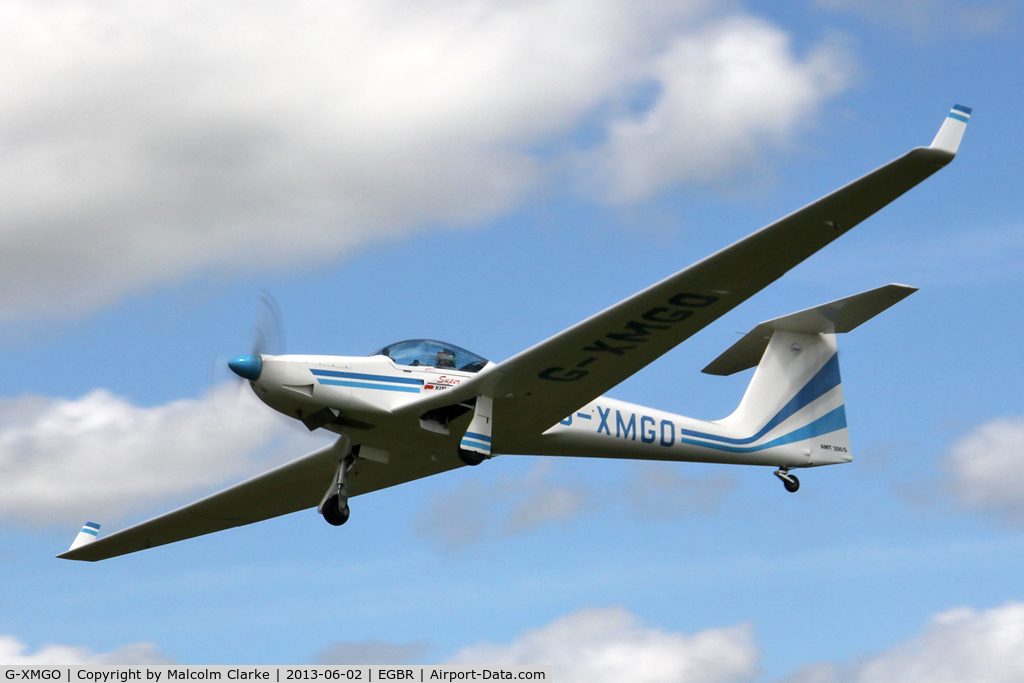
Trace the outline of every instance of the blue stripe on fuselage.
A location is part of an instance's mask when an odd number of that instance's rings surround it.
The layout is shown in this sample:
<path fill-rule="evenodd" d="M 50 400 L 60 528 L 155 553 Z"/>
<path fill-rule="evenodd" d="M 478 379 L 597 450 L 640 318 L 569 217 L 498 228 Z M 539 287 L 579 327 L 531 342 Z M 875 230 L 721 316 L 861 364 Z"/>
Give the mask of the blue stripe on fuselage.
<path fill-rule="evenodd" d="M 405 384 L 424 385 L 424 379 L 400 377 L 338 371 L 323 370 L 319 369 L 311 369 L 312 374 L 318 377 L 333 377 L 369 381 L 387 382 L 392 383 Z"/>
<path fill-rule="evenodd" d="M 679 442 L 734 453 L 749 453 L 768 449 L 773 447 L 797 442 L 846 428 L 845 405 L 841 405 L 830 412 L 807 425 L 759 446 L 747 447 L 738 447 L 709 443 L 692 439 L 681 438 Z"/>
<path fill-rule="evenodd" d="M 751 443 L 759 439 L 797 412 L 841 383 L 838 361 L 838 355 L 836 352 L 804 386 L 765 426 L 752 436 L 744 438 L 735 438 L 716 435 L 703 432 L 681 429 L 682 435 L 696 437 L 725 443 L 741 445 Z"/>
<path fill-rule="evenodd" d="M 420 387 L 394 386 L 390 386 L 382 384 L 373 384 L 341 380 L 318 379 L 319 383 L 323 385 L 339 386 L 368 389 L 414 393 L 420 393 Z"/>

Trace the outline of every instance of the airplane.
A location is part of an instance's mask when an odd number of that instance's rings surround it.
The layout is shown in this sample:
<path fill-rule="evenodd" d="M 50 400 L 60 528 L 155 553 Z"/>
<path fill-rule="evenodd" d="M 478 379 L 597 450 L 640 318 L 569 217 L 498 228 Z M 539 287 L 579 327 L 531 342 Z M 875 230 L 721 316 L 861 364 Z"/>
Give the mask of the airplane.
<path fill-rule="evenodd" d="M 757 367 L 736 411 L 722 420 L 702 421 L 606 397 L 605 393 L 716 320 L 949 163 L 957 152 L 972 110 L 956 104 L 929 146 L 916 148 L 793 213 L 498 364 L 448 342 L 420 338 L 389 344 L 367 356 L 279 355 L 252 353 L 234 358 L 229 365 L 267 406 L 301 422 L 310 430 L 324 429 L 339 436 L 333 444 L 183 507 L 99 539 L 99 524 L 87 522 L 62 559 L 98 561 L 315 507 L 330 525 L 342 525 L 350 518 L 349 498 L 466 466 L 476 466 L 501 454 L 588 457 L 769 466 L 790 493 L 801 486 L 792 470 L 852 462 L 835 336 L 849 331 L 916 291 L 914 287 L 892 284 L 764 322 L 737 341 L 702 371 L 716 376 Z"/>

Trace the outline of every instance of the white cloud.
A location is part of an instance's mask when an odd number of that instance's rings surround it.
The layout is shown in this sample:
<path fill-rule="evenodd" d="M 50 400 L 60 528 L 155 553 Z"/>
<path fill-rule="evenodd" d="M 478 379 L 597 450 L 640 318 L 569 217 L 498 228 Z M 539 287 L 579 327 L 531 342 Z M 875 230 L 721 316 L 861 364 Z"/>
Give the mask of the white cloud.
<path fill-rule="evenodd" d="M 982 425 L 956 443 L 944 460 L 943 466 L 947 474 L 947 485 L 963 505 L 972 508 L 997 513 L 1017 522 L 1024 522 L 1024 418 L 999 418 Z"/>
<path fill-rule="evenodd" d="M 420 512 L 415 523 L 415 531 L 442 550 L 447 551 L 497 538 L 520 534 L 545 526 L 567 523 L 585 514 L 596 512 L 621 503 L 633 514 L 644 521 L 672 519 L 686 515 L 714 513 L 736 484 L 730 475 L 699 478 L 689 477 L 682 473 L 684 466 L 677 463 L 626 462 L 624 482 L 619 486 L 611 487 L 597 485 L 582 476 L 588 466 L 584 463 L 569 464 L 557 458 L 538 458 L 527 473 L 521 476 L 514 470 L 505 470 L 495 478 L 477 477 L 465 479 L 453 488 L 436 493 Z"/>
<path fill-rule="evenodd" d="M 801 123 L 813 118 L 823 100 L 846 86 L 852 72 L 850 59 L 838 45 L 822 44 L 801 61 L 793 54 L 789 36 L 776 26 L 748 17 L 736 17 L 718 24 L 701 33 L 678 38 L 653 62 L 651 75 L 662 90 L 653 107 L 634 118 L 627 117 L 611 123 L 608 142 L 595 156 L 603 171 L 606 190 L 612 200 L 622 202 L 637 201 L 679 182 L 726 178 L 758 162 L 765 148 L 784 148 Z"/>
<path fill-rule="evenodd" d="M 551 522 L 567 521 L 576 517 L 589 506 L 591 493 L 583 487 L 563 485 L 545 485 L 537 488 L 526 499 L 519 501 L 511 511 L 504 527 L 510 534 L 526 530 Z"/>
<path fill-rule="evenodd" d="M 429 646 L 420 642 L 397 644 L 384 641 L 362 641 L 360 642 L 334 642 L 316 655 L 315 660 L 317 664 L 357 665 L 398 664 L 418 664 Z"/>
<path fill-rule="evenodd" d="M 669 519 L 688 514 L 713 512 L 717 510 L 726 496 L 737 486 L 735 480 L 730 474 L 701 478 L 688 477 L 682 474 L 680 465 L 673 463 L 636 463 L 631 469 L 631 475 L 624 487 L 624 498 L 634 514 L 644 519 Z"/>
<path fill-rule="evenodd" d="M 722 629 L 710 629 L 692 635 L 663 631 L 645 626 L 633 615 L 621 608 L 585 609 L 560 618 L 546 626 L 523 634 L 514 641 L 504 645 L 483 644 L 464 648 L 444 664 L 455 666 L 486 665 L 496 666 L 551 665 L 554 679 L 566 683 L 581 682 L 594 683 L 630 681 L 643 681 L 647 683 L 717 683 L 750 680 L 756 672 L 758 655 L 751 628 L 745 625 Z"/>
<path fill-rule="evenodd" d="M 936 615 L 922 634 L 879 655 L 853 665 L 816 664 L 806 667 L 786 680 L 790 683 L 958 683 L 965 680 L 980 683 L 1016 683 L 1024 679 L 1024 603 L 1011 603 L 1001 607 L 980 611 L 964 608 L 954 609 Z"/>
<path fill-rule="evenodd" d="M 528 630 L 506 644 L 480 643 L 462 648 L 442 664 L 453 666 L 552 666 L 557 681 L 597 683 L 629 680 L 650 683 L 708 683 L 751 682 L 758 678 L 760 653 L 750 624 L 708 629 L 691 634 L 669 631 L 645 624 L 623 607 L 582 609 L 559 618 L 540 628 Z M 851 663 L 815 662 L 804 666 L 782 680 L 786 683 L 1010 683 L 1024 681 L 1024 603 L 1015 602 L 985 610 L 956 608 L 934 615 L 921 633 L 878 654 Z M 93 653 L 86 648 L 49 644 L 30 654 L 27 646 L 14 636 L 0 634 L 0 664 L 23 665 L 56 664 L 173 664 L 154 643 L 134 643 L 103 653 Z M 332 643 L 317 656 L 319 663 L 414 663 L 428 649 L 425 643 L 396 644 L 380 641 Z"/>
<path fill-rule="evenodd" d="M 317 448 L 320 441 L 295 430 L 242 387 L 223 384 L 200 399 L 179 400 L 154 407 L 138 407 L 104 390 L 95 390 L 76 400 L 30 397 L 0 400 L 0 518 L 33 524 L 59 522 L 82 523 L 88 519 L 102 523 L 206 487 L 254 473 Z"/>
<path fill-rule="evenodd" d="M 444 664 L 459 666 L 480 665 L 518 666 L 551 665 L 556 680 L 593 682 L 633 680 L 654 683 L 753 681 L 758 675 L 759 653 L 750 625 L 705 630 L 691 635 L 644 626 L 634 615 L 621 608 L 578 610 L 536 630 L 527 631 L 508 644 L 481 644 L 464 648 Z M 1010 603 L 1001 607 L 985 610 L 959 608 L 936 614 L 920 634 L 879 654 L 851 663 L 810 663 L 784 679 L 786 683 L 956 683 L 964 680 L 980 683 L 1007 683 L 1024 681 L 1024 603 Z"/>
<path fill-rule="evenodd" d="M 600 157 L 612 191 L 619 201 L 639 198 L 675 182 L 722 176 L 756 160 L 763 149 L 783 144 L 841 81 L 841 63 L 825 47 L 798 59 L 780 29 L 741 16 L 720 22 L 714 0 L 631 2 L 624 0 L 452 0 L 326 3 L 308 0 L 283 4 L 234 0 L 214 6 L 193 0 L 157 3 L 12 0 L 0 6 L 0 263 L 0 318 L 86 313 L 129 292 L 210 272 L 246 272 L 326 262 L 369 240 L 388 239 L 425 225 L 459 226 L 499 214 L 527 196 L 561 164 L 533 150 L 570 135 L 599 111 L 611 111 L 610 138 Z M 621 105 L 641 84 L 653 82 L 663 94 L 638 120 Z M 658 151 L 687 154 L 682 166 Z M 756 100 L 759 116 L 746 114 Z"/>
<path fill-rule="evenodd" d="M 414 530 L 442 550 L 451 550 L 483 541 L 492 531 L 495 513 L 491 505 L 493 499 L 488 496 L 477 479 L 466 479 L 455 489 L 434 496 L 420 513 L 414 523 Z"/>
<path fill-rule="evenodd" d="M 560 483 L 555 466 L 549 460 L 538 459 L 526 475 L 515 479 L 513 472 L 507 472 L 496 480 L 465 479 L 455 489 L 437 493 L 419 514 L 415 524 L 415 531 L 443 550 L 449 551 L 493 538 L 522 533 L 543 525 L 570 521 L 592 506 L 593 491 L 582 482 Z"/>
<path fill-rule="evenodd" d="M 92 653 L 88 649 L 58 645 L 45 646 L 32 653 L 27 652 L 28 647 L 15 637 L 8 635 L 0 635 L 0 664 L 29 666 L 40 665 L 140 665 L 149 664 L 160 665 L 173 663 L 152 643 L 145 642 L 126 645 L 105 653 Z"/>

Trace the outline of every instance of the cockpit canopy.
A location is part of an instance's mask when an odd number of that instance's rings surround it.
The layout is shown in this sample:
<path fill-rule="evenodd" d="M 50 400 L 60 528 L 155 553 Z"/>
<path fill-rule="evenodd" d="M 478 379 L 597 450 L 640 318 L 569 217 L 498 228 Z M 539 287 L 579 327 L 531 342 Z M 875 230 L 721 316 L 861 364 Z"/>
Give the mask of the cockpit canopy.
<path fill-rule="evenodd" d="M 397 365 L 437 367 L 476 373 L 487 364 L 487 360 L 462 348 L 449 343 L 427 339 L 417 339 L 398 342 L 384 347 L 370 354 L 370 356 L 380 355 L 389 356 Z"/>

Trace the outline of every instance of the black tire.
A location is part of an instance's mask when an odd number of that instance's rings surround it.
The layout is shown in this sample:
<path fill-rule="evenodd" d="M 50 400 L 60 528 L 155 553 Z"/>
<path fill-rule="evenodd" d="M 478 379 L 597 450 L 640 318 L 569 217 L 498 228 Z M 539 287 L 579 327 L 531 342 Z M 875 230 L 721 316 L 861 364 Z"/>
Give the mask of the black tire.
<path fill-rule="evenodd" d="M 325 501 L 322 511 L 322 514 L 325 520 L 330 524 L 334 526 L 340 526 L 344 524 L 348 521 L 350 514 L 350 508 L 346 503 L 343 508 L 339 506 L 339 496 L 333 495 Z"/>
<path fill-rule="evenodd" d="M 459 448 L 458 455 L 461 461 L 467 465 L 472 466 L 476 466 L 482 463 L 487 458 L 482 454 Z"/>
<path fill-rule="evenodd" d="M 792 481 L 787 480 L 783 480 L 784 486 L 787 491 L 794 493 L 798 491 L 800 487 L 800 483 L 798 478 L 793 475 L 789 475 L 789 479 Z"/>

